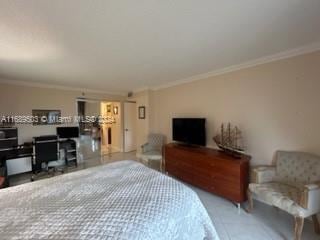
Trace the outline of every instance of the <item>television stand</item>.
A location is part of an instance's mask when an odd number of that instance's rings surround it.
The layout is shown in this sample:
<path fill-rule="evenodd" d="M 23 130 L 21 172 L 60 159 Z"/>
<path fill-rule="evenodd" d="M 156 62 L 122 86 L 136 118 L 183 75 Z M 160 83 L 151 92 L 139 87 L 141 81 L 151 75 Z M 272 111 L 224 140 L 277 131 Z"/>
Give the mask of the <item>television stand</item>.
<path fill-rule="evenodd" d="M 171 143 L 164 146 L 164 164 L 165 172 L 183 181 L 200 188 L 223 197 L 235 203 L 239 207 L 241 203 L 247 200 L 246 192 L 247 190 L 249 179 L 249 162 L 251 157 L 246 155 L 241 155 L 241 158 L 235 158 L 223 152 L 217 150 L 204 147 L 195 148 L 178 145 L 178 144 Z"/>

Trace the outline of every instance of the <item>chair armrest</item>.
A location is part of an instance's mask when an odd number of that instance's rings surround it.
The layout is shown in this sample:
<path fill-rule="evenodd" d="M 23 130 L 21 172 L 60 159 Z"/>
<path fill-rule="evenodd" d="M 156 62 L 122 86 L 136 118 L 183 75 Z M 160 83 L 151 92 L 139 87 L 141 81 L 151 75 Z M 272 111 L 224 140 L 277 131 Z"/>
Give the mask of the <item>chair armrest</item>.
<path fill-rule="evenodd" d="M 276 169 L 275 166 L 256 166 L 251 169 L 251 182 L 253 183 L 262 184 L 260 183 L 265 183 L 273 181 L 274 178 L 276 173 Z"/>
<path fill-rule="evenodd" d="M 299 205 L 306 209 L 310 210 L 315 213 L 319 212 L 320 210 L 320 181 L 319 181 L 317 182 L 316 182 L 304 185 L 304 187 L 301 196 L 300 203 Z"/>
<path fill-rule="evenodd" d="M 311 190 L 320 189 L 320 181 L 316 182 L 304 185 L 304 188 L 310 191 Z"/>
<path fill-rule="evenodd" d="M 144 153 L 148 151 L 149 151 L 149 145 L 150 144 L 146 143 L 142 145 L 141 146 L 142 153 Z"/>

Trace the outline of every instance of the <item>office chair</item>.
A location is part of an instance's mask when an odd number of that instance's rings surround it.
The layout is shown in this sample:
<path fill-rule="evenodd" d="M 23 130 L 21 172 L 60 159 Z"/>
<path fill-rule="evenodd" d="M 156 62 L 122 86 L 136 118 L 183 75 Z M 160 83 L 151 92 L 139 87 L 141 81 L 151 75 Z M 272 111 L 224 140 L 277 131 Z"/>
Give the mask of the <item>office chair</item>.
<path fill-rule="evenodd" d="M 38 174 L 42 172 L 46 172 L 49 174 L 51 169 L 53 170 L 53 174 L 58 171 L 64 173 L 64 168 L 65 162 L 63 159 L 59 159 L 59 143 L 57 135 L 49 135 L 47 136 L 33 137 L 33 154 L 32 167 L 33 175 L 31 181 L 35 180 L 35 177 L 40 175 Z"/>

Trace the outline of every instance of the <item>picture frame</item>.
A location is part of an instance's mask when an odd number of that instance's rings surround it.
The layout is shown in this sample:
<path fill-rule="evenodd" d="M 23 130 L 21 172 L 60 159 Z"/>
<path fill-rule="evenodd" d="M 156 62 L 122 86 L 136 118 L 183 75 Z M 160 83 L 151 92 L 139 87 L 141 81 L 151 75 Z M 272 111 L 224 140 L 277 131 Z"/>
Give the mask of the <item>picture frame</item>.
<path fill-rule="evenodd" d="M 119 110 L 118 106 L 114 106 L 113 109 L 113 113 L 114 115 L 118 115 L 119 111 Z"/>
<path fill-rule="evenodd" d="M 145 117 L 145 113 L 146 109 L 145 111 L 145 106 L 139 106 L 138 109 L 138 118 L 141 119 L 145 119 L 146 115 Z"/>
<path fill-rule="evenodd" d="M 33 121 L 33 125 L 56 125 L 61 124 L 60 120 L 61 116 L 61 110 L 48 110 L 38 109 L 34 109 L 33 108 L 32 113 L 33 118 L 39 120 L 37 121 Z"/>
<path fill-rule="evenodd" d="M 107 112 L 110 113 L 111 111 L 111 105 L 109 104 L 105 107 L 107 108 Z"/>

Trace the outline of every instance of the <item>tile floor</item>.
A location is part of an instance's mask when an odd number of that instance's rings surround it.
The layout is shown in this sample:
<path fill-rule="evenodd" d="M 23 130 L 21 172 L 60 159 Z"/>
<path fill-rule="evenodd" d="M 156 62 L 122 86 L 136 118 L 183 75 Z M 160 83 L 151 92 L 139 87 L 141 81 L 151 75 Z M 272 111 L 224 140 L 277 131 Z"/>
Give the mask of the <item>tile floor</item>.
<path fill-rule="evenodd" d="M 78 140 L 78 162 L 80 162 L 84 161 L 88 159 L 97 158 L 101 156 L 110 155 L 110 154 L 119 152 L 119 150 L 115 148 L 111 145 L 112 146 L 107 145 L 103 145 L 100 140 L 93 140 L 90 136 L 84 135 L 82 135 Z"/>
<path fill-rule="evenodd" d="M 236 207 L 230 202 L 224 199 L 194 187 L 189 186 L 195 190 L 206 208 L 216 228 L 221 240 L 289 240 L 293 239 L 293 218 L 284 212 L 279 211 L 274 208 L 258 202 L 255 202 L 254 212 L 251 215 L 242 210 L 240 215 L 239 215 Z M 137 160 L 135 152 L 127 153 L 110 153 L 102 155 L 95 155 L 91 152 L 89 153 L 91 157 L 85 158 L 83 160 L 76 169 L 70 169 L 69 171 L 81 170 L 82 169 L 119 160 L 128 159 Z M 315 234 L 313 230 L 312 221 L 306 220 L 302 240 L 319 240 L 320 236 Z M 22 184 L 30 181 L 31 174 L 21 174 L 10 179 L 12 185 Z"/>
<path fill-rule="evenodd" d="M 256 201 L 254 203 L 254 208 L 253 213 L 249 214 L 242 210 L 239 216 L 236 208 L 232 203 L 214 195 L 194 187 L 190 187 L 195 190 L 206 208 L 212 220 L 221 239 L 222 240 L 293 240 L 293 217 L 290 215 L 282 211 Z M 320 235 L 316 235 L 314 231 L 312 222 L 307 219 L 303 231 L 302 240 L 320 240 Z"/>

